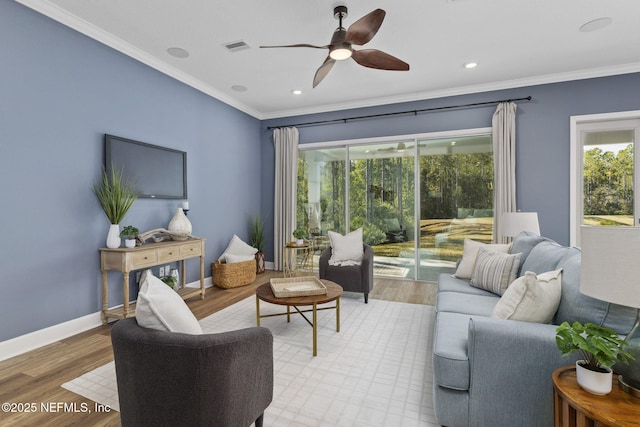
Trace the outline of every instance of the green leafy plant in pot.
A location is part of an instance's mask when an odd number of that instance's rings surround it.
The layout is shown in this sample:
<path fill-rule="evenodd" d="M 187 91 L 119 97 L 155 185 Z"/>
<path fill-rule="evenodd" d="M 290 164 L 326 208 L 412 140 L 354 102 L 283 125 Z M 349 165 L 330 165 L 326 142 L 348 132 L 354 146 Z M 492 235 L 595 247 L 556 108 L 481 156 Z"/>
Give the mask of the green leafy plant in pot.
<path fill-rule="evenodd" d="M 255 254 L 256 260 L 256 273 L 259 274 L 265 272 L 265 255 L 263 251 L 264 245 L 264 224 L 262 218 L 257 215 L 250 219 L 250 233 L 251 245 L 259 251 Z"/>
<path fill-rule="evenodd" d="M 133 226 L 129 225 L 124 227 L 120 234 L 120 237 L 125 238 L 125 246 L 129 248 L 135 247 L 136 243 L 136 237 L 139 233 L 139 229 Z"/>
<path fill-rule="evenodd" d="M 109 231 L 106 244 L 108 248 L 116 248 L 120 246 L 120 236 L 119 225 L 130 208 L 137 198 L 139 194 L 128 180 L 124 178 L 123 171 L 112 166 L 109 171 L 103 169 L 102 176 L 100 180 L 94 183 L 92 188 L 105 214 L 111 225 Z"/>
<path fill-rule="evenodd" d="M 580 354 L 583 359 L 576 362 L 576 374 L 579 385 L 588 392 L 601 395 L 608 394 L 612 387 L 612 366 L 617 362 L 627 363 L 635 358 L 623 348 L 628 344 L 612 329 L 589 323 L 582 324 L 575 322 L 571 325 L 567 322 L 563 322 L 556 330 L 556 343 L 563 356 L 576 352 Z"/>
<path fill-rule="evenodd" d="M 304 239 L 307 235 L 307 231 L 305 229 L 299 228 L 295 230 L 294 229 L 293 233 L 293 237 L 297 239 L 296 242 L 299 246 L 300 245 L 304 244 Z"/>

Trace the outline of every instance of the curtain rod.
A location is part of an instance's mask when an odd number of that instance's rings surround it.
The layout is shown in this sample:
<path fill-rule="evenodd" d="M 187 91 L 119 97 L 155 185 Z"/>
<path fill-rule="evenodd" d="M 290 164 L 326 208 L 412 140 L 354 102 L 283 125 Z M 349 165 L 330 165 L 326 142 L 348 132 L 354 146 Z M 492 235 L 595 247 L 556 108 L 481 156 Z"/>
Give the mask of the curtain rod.
<path fill-rule="evenodd" d="M 450 106 L 436 107 L 423 109 L 402 111 L 400 112 L 385 113 L 361 116 L 351 117 L 339 119 L 324 120 L 286 125 L 276 126 L 268 126 L 266 130 L 270 130 L 283 127 L 293 127 L 310 126 L 341 122 L 346 123 L 349 121 L 398 115 L 409 114 L 417 115 L 419 113 L 433 111 L 472 107 L 482 106 L 486 105 L 497 104 L 504 102 L 525 101 L 529 101 L 533 98 L 530 96 L 526 96 L 528 97 L 482 102 L 465 104 Z"/>

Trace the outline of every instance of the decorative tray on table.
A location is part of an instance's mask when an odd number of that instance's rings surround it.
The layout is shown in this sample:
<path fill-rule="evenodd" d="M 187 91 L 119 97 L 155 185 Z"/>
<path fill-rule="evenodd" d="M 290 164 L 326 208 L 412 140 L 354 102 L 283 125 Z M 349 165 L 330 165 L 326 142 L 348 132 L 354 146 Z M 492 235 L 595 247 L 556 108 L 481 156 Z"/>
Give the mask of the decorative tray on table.
<path fill-rule="evenodd" d="M 305 296 L 318 295 L 322 295 L 327 293 L 326 287 L 316 276 L 306 276 L 304 277 L 280 278 L 274 278 L 270 280 L 270 285 L 275 297 L 280 298 Z"/>

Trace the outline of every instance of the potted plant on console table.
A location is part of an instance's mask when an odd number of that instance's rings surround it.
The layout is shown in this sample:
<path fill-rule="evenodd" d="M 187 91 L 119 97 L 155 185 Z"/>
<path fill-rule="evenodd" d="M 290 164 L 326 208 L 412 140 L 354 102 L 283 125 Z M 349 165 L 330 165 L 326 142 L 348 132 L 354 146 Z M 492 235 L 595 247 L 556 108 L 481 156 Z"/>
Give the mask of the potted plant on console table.
<path fill-rule="evenodd" d="M 125 226 L 119 236 L 125 238 L 125 247 L 132 248 L 136 246 L 136 237 L 139 233 L 139 229 L 133 226 L 129 225 Z"/>
<path fill-rule="evenodd" d="M 111 249 L 119 247 L 121 243 L 119 225 L 129 209 L 138 197 L 139 193 L 135 190 L 130 182 L 123 177 L 123 170 L 118 170 L 113 165 L 109 171 L 103 169 L 101 180 L 93 185 L 93 190 L 107 218 L 111 224 L 107 235 L 106 246 Z"/>
<path fill-rule="evenodd" d="M 578 351 L 584 359 L 576 361 L 576 376 L 578 384 L 585 390 L 596 395 L 606 395 L 612 390 L 612 366 L 618 361 L 625 363 L 634 358 L 631 354 L 624 350 L 624 346 L 628 344 L 612 329 L 589 323 L 582 324 L 575 322 L 571 325 L 567 322 L 563 322 L 556 330 L 556 343 L 563 356 Z"/>

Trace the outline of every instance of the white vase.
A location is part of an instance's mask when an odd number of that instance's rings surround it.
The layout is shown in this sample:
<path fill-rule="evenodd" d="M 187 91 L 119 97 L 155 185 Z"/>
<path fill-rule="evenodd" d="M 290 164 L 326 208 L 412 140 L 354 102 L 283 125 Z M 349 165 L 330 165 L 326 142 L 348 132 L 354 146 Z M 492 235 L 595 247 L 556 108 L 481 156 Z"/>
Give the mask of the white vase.
<path fill-rule="evenodd" d="M 608 372 L 598 372 L 590 370 L 580 365 L 586 361 L 580 360 L 576 361 L 576 376 L 578 384 L 585 390 L 590 393 L 597 395 L 605 395 L 611 392 L 612 388 L 612 384 L 613 374 L 611 368 L 603 368 L 608 370 Z"/>
<path fill-rule="evenodd" d="M 192 231 L 192 224 L 184 213 L 183 208 L 177 208 L 176 213 L 170 222 L 168 226 L 168 230 L 173 233 L 172 238 L 175 240 L 184 240 L 188 239 L 191 235 Z"/>
<path fill-rule="evenodd" d="M 120 234 L 120 229 L 119 224 L 111 224 L 107 235 L 106 244 L 107 248 L 113 249 L 115 248 L 119 248 L 121 243 Z"/>

